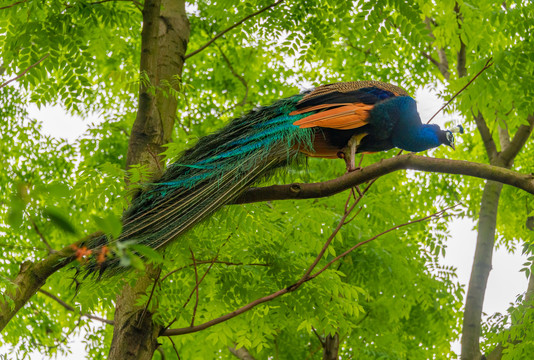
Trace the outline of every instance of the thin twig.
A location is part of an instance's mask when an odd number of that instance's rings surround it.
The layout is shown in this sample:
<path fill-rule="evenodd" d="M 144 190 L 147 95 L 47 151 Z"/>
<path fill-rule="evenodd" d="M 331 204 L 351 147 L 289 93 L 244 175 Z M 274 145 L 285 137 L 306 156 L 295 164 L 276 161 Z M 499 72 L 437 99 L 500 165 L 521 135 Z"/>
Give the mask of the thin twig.
<path fill-rule="evenodd" d="M 0 10 L 2 10 L 13 7 L 19 4 L 27 2 L 29 0 L 20 0 L 22 1 L 18 1 L 12 4 L 2 7 L 0 7 Z"/>
<path fill-rule="evenodd" d="M 322 338 L 317 332 L 315 328 L 312 326 L 311 328 L 314 333 L 317 337 L 319 341 L 320 342 L 322 347 L 324 348 L 326 344 L 325 345 L 325 341 Z"/>
<path fill-rule="evenodd" d="M 234 109 L 240 106 L 244 106 L 246 103 L 248 97 L 249 89 L 248 84 L 243 76 L 242 76 L 236 72 L 227 56 L 226 55 L 218 44 L 215 44 L 219 50 L 224 60 L 232 74 L 235 77 L 242 83 L 245 88 L 245 93 L 241 102 L 235 104 L 234 106 L 230 107 L 221 113 L 221 115 L 225 114 L 225 113 Z"/>
<path fill-rule="evenodd" d="M 395 226 L 384 231 L 374 236 L 355 245 L 341 254 L 337 256 L 329 262 L 320 270 L 315 273 L 308 278 L 312 279 L 319 275 L 326 270 L 335 262 L 344 257 L 359 247 L 372 241 L 388 233 L 403 227 L 411 225 L 417 223 L 425 221 L 431 218 L 436 218 L 440 216 L 449 210 L 461 204 L 456 204 L 440 211 L 419 219 L 411 221 Z"/>
<path fill-rule="evenodd" d="M 189 248 L 191 254 L 191 258 L 192 258 L 195 275 L 196 291 L 196 298 L 192 316 L 191 325 L 189 326 L 194 326 L 194 323 L 198 305 L 199 301 L 199 286 L 198 271 L 194 254 L 193 249 Z"/>
<path fill-rule="evenodd" d="M 28 217 L 29 219 L 32 225 L 32 226 L 41 239 L 42 241 L 45 245 L 47 249 L 49 254 L 54 254 L 52 253 L 58 252 L 52 248 L 42 233 L 33 219 L 29 215 Z"/>
<path fill-rule="evenodd" d="M 344 224 L 346 219 L 348 216 L 363 197 L 375 181 L 377 179 L 373 179 L 364 190 L 361 194 L 344 214 L 338 223 L 338 224 L 334 230 L 325 243 L 323 247 L 317 256 L 312 264 L 301 278 L 296 284 L 301 284 L 306 281 L 313 270 L 322 258 L 333 239 L 337 234 L 341 228 Z"/>
<path fill-rule="evenodd" d="M 180 360 L 180 357 L 178 351 L 174 342 L 171 337 L 168 337 L 168 338 L 171 342 L 174 350 L 177 356 L 177 359 Z"/>
<path fill-rule="evenodd" d="M 487 61 L 483 68 L 461 89 L 446 103 L 427 121 L 427 124 L 431 122 L 442 110 L 446 107 L 461 93 L 479 76 L 486 70 L 493 65 L 493 61 L 492 63 L 493 58 L 490 57 Z"/>
<path fill-rule="evenodd" d="M 10 83 L 17 80 L 23 76 L 31 69 L 36 66 L 44 60 L 50 56 L 50 54 L 47 54 L 44 56 L 35 63 L 31 65 L 18 75 L 15 77 L 7 81 L 0 85 L 0 88 L 7 86 Z"/>
<path fill-rule="evenodd" d="M 219 255 L 221 250 L 227 243 L 233 234 L 230 234 L 225 241 L 220 247 L 218 250 L 216 255 L 208 267 L 208 268 L 201 278 L 196 284 L 194 288 L 191 292 L 187 300 L 183 306 L 183 308 L 185 308 L 189 302 L 193 294 L 198 288 L 211 269 L 213 265 L 217 259 Z"/>
<path fill-rule="evenodd" d="M 148 307 L 153 297 L 154 291 L 155 293 L 155 288 L 158 283 L 162 270 L 160 266 L 158 269 L 158 273 L 155 280 L 154 281 L 149 298 L 145 307 L 138 321 L 138 327 L 140 326 L 148 309 Z"/>
<path fill-rule="evenodd" d="M 385 234 L 401 227 L 406 226 L 429 219 L 433 217 L 437 217 L 441 215 L 449 209 L 457 205 L 444 209 L 436 213 L 417 220 L 411 221 L 407 223 L 395 226 L 365 241 L 361 242 L 331 261 L 324 267 L 320 270 L 312 275 L 300 280 L 294 284 L 263 297 L 255 300 L 238 309 L 219 317 L 206 322 L 202 324 L 191 327 L 172 329 L 165 329 L 162 333 L 163 336 L 170 336 L 181 335 L 200 331 L 228 320 L 246 312 L 255 307 L 261 304 L 272 300 L 286 294 L 297 290 L 305 282 L 312 280 L 323 272 L 335 262 L 355 249 Z"/>
<path fill-rule="evenodd" d="M 259 10 L 247 16 L 233 25 L 224 30 L 220 32 L 211 39 L 205 44 L 198 49 L 186 55 L 185 54 L 185 59 L 195 55 L 202 51 L 209 46 L 216 40 L 225 34 L 243 23 L 251 18 L 264 12 L 284 2 L 284 0 L 278 0 L 278 1 Z"/>
<path fill-rule="evenodd" d="M 355 219 L 359 214 L 363 208 L 364 207 L 360 207 L 353 216 L 353 217 L 346 221 L 345 221 L 343 225 L 345 225 L 349 223 Z"/>
<path fill-rule="evenodd" d="M 50 298 L 54 300 L 68 310 L 68 311 L 77 312 L 77 309 L 67 303 L 56 296 L 47 291 L 42 289 L 38 289 L 37 291 Z M 84 313 L 79 315 L 84 316 L 90 319 L 99 321 L 105 323 L 109 325 L 114 325 L 113 321 L 98 317 L 94 315 L 88 313 Z"/>
<path fill-rule="evenodd" d="M 208 268 L 200 280 L 196 284 L 186 301 L 182 307 L 182 309 L 186 309 L 185 308 L 188 304 L 193 294 L 202 282 L 207 275 L 211 269 L 214 263 L 216 262 L 221 250 L 227 243 L 233 234 L 230 234 L 225 241 L 219 248 L 216 255 L 212 260 Z M 177 320 L 176 316 L 166 327 L 161 330 L 160 334 L 164 334 L 164 332 Z M 169 274 L 165 275 L 168 276 Z"/>

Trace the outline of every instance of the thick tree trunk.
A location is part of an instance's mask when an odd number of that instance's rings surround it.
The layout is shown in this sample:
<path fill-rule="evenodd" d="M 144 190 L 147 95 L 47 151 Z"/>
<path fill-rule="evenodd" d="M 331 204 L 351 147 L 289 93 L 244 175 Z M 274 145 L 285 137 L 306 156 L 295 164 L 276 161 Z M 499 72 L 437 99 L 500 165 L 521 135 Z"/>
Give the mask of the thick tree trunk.
<path fill-rule="evenodd" d="M 157 279 L 159 272 L 157 269 L 150 268 L 145 275 L 138 279 L 134 287 L 126 286 L 118 297 L 115 313 L 113 338 L 108 359 L 128 359 L 151 360 L 158 344 L 157 341 L 161 327 L 152 321 L 152 313 L 141 307 L 135 305 L 139 295 L 145 293 Z"/>
<path fill-rule="evenodd" d="M 243 360 L 255 360 L 255 359 L 248 351 L 245 347 L 238 348 L 238 349 L 232 347 L 228 347 L 229 351 L 237 358 Z"/>
<path fill-rule="evenodd" d="M 330 334 L 326 336 L 324 344 L 323 353 L 323 360 L 338 360 L 339 340 L 339 336 L 337 332 L 334 336 L 330 335 Z"/>
<path fill-rule="evenodd" d="M 487 181 L 483 192 L 479 216 L 477 242 L 474 261 L 468 289 L 462 334 L 462 345 L 461 360 L 477 360 L 481 358 L 479 343 L 479 339 L 481 330 L 481 318 L 482 310 L 488 277 L 492 266 L 492 258 L 496 227 L 496 222 L 499 199 L 503 184 L 491 181 Z"/>
<path fill-rule="evenodd" d="M 479 216 L 477 244 L 467 295 L 463 326 L 461 356 L 461 360 L 477 360 L 482 357 L 479 344 L 482 316 L 482 310 L 487 282 L 492 265 L 492 257 L 494 244 L 499 197 L 502 189 L 503 184 L 492 181 L 487 181 L 484 189 Z M 483 117 L 479 114 L 475 119 L 479 131 L 482 137 L 491 165 L 510 169 L 516 156 L 521 150 L 530 136 L 534 126 L 534 115 L 527 117 L 528 125 L 521 125 L 511 141 L 507 130 L 499 129 L 501 152 L 497 152 L 496 145 Z"/>
<path fill-rule="evenodd" d="M 155 94 L 149 90 L 147 84 L 140 83 L 138 111 L 131 133 L 127 157 L 127 166 L 142 164 L 148 166 L 156 178 L 163 172 L 160 155 L 163 149 L 162 145 L 171 141 L 172 133 L 177 107 L 177 101 L 170 93 L 170 86 L 178 92 L 189 35 L 189 24 L 185 11 L 185 0 L 146 0 L 144 4 L 141 58 L 140 69 L 148 78 L 150 85 L 156 87 Z M 143 306 L 136 305 L 139 296 L 147 293 L 158 279 L 159 269 L 147 266 L 146 273 L 138 279 L 133 287 L 127 285 L 118 297 L 115 316 L 115 324 L 109 359 L 151 359 L 158 345 L 157 341 L 161 328 L 152 321 L 152 313 Z"/>

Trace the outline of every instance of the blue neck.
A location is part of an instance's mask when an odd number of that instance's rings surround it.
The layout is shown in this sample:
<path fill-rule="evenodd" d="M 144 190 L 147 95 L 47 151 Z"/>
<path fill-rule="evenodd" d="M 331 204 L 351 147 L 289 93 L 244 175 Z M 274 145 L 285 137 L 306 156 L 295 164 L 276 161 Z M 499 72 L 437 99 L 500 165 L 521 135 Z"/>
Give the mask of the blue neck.
<path fill-rule="evenodd" d="M 438 136 L 440 130 L 438 125 L 422 125 L 417 127 L 403 127 L 398 131 L 394 131 L 392 135 L 392 141 L 394 146 L 407 151 L 418 152 L 439 146 L 441 143 Z"/>

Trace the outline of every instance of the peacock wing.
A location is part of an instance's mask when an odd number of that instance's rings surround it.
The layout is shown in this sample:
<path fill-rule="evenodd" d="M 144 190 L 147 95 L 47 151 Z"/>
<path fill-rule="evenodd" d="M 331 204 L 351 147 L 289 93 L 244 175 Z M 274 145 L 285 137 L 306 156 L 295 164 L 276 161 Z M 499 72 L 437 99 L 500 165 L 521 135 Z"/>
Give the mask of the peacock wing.
<path fill-rule="evenodd" d="M 367 124 L 371 111 L 376 104 L 392 97 L 401 96 L 407 96 L 406 91 L 399 87 L 390 84 L 374 81 L 363 81 L 359 82 L 350 82 L 338 83 L 320 86 L 306 94 L 296 105 L 296 109 L 289 114 L 292 115 L 311 113 L 310 115 L 296 121 L 292 124 L 302 128 L 319 127 L 336 129 L 341 130 L 347 130 L 359 128 Z"/>

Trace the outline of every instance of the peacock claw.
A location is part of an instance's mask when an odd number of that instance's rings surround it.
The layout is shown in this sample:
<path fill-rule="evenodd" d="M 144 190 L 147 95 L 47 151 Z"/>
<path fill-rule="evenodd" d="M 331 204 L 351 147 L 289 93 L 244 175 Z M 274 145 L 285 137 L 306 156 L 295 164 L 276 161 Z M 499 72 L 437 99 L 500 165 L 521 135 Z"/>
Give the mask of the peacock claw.
<path fill-rule="evenodd" d="M 367 134 L 366 132 L 361 134 L 355 135 L 349 139 L 346 147 L 341 151 L 337 153 L 338 157 L 344 159 L 346 163 L 347 172 L 352 172 L 361 169 L 361 166 L 356 167 L 355 163 L 356 153 L 361 141 Z"/>

